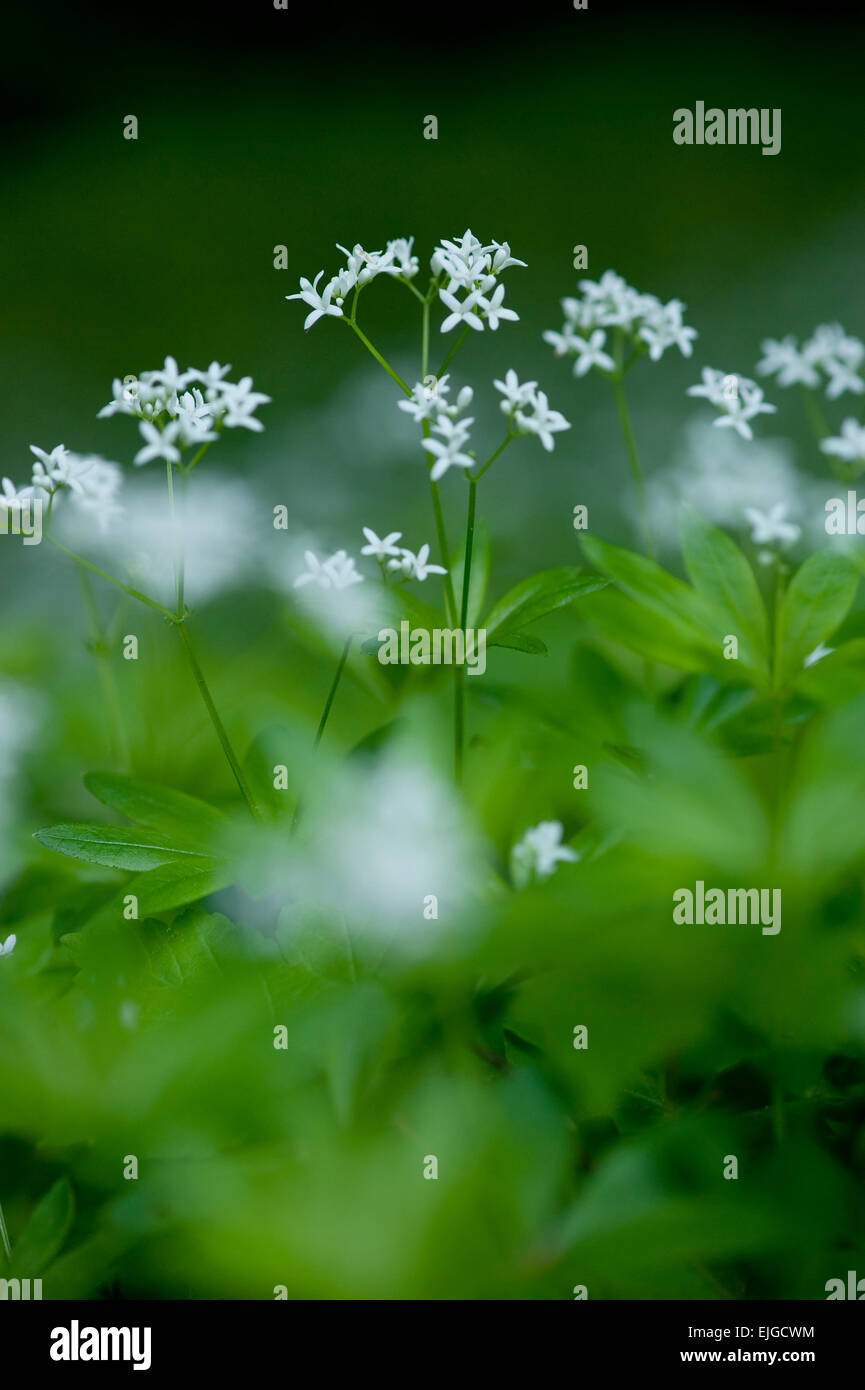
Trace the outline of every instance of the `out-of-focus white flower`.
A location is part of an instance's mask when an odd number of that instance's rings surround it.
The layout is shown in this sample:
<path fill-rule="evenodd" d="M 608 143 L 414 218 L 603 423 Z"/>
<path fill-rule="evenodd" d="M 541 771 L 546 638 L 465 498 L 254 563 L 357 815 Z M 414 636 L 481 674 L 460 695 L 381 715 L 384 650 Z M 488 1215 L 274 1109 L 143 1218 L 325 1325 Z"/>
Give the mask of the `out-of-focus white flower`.
<path fill-rule="evenodd" d="M 575 850 L 562 844 L 563 824 L 557 821 L 545 821 L 527 830 L 520 841 L 513 846 L 511 853 L 512 875 L 517 886 L 525 887 L 534 876 L 541 880 L 550 877 L 560 862 L 577 862 L 579 857 Z"/>
<path fill-rule="evenodd" d="M 12 515 L 17 515 L 25 504 L 30 502 L 34 495 L 34 489 L 30 486 L 18 489 L 9 477 L 4 477 L 0 483 L 0 509 Z"/>
<path fill-rule="evenodd" d="M 865 391 L 865 383 L 856 371 L 865 359 L 865 346 L 861 341 L 846 334 L 841 324 L 823 324 L 817 328 L 811 338 L 804 342 L 800 349 L 794 335 L 787 335 L 781 340 L 767 339 L 761 344 L 764 355 L 757 368 L 759 375 L 775 376 L 779 385 L 784 388 L 799 383 L 811 389 L 821 385 L 821 371 L 828 380 L 825 386 L 826 397 L 833 400 L 848 391 L 858 395 Z"/>
<path fill-rule="evenodd" d="M 222 403 L 225 409 L 221 422 L 226 428 L 241 427 L 260 432 L 264 429 L 261 422 L 254 418 L 253 412 L 261 405 L 271 402 L 271 397 L 252 389 L 253 381 L 248 375 L 235 384 L 223 383 Z"/>
<path fill-rule="evenodd" d="M 180 434 L 180 421 L 171 421 L 162 429 L 148 421 L 142 420 L 139 425 L 139 430 L 146 443 L 134 457 L 134 464 L 140 466 L 152 460 L 158 459 L 173 463 L 180 463 L 181 455 L 174 442 Z"/>
<path fill-rule="evenodd" d="M 716 369 L 704 368 L 702 372 L 702 382 L 687 389 L 687 394 L 696 397 L 704 397 L 721 412 L 714 425 L 733 427 L 743 438 L 750 440 L 753 436 L 749 421 L 761 413 L 775 413 L 777 407 L 763 400 L 763 390 L 753 381 L 737 374 L 725 373 Z"/>
<path fill-rule="evenodd" d="M 574 365 L 574 374 L 581 377 L 587 374 L 593 366 L 605 371 L 615 371 L 615 363 L 613 358 L 603 351 L 606 335 L 604 329 L 595 329 L 587 340 L 576 336 L 573 343 L 573 350 L 576 355 L 577 359 Z"/>
<path fill-rule="evenodd" d="M 542 337 L 553 346 L 557 356 L 576 355 L 575 374 L 582 376 L 594 365 L 605 371 L 615 371 L 615 364 L 609 354 L 602 353 L 603 361 L 596 360 L 594 355 L 603 345 L 603 339 L 596 336 L 598 330 L 617 328 L 627 335 L 636 350 L 643 352 L 648 348 L 650 360 L 658 361 L 667 349 L 676 346 L 685 357 L 693 354 L 692 342 L 698 336 L 696 330 L 683 323 L 682 315 L 686 306 L 677 299 L 664 304 L 654 295 L 640 293 L 615 272 L 607 270 L 597 282 L 586 279 L 579 282 L 582 298 L 565 298 L 560 302 L 566 321 L 560 333 L 547 330 Z"/>
<path fill-rule="evenodd" d="M 803 659 L 803 667 L 807 668 L 812 666 L 827 656 L 833 653 L 835 649 L 825 646 L 821 641 L 818 646 Z"/>
<path fill-rule="evenodd" d="M 840 436 L 832 437 L 823 440 L 820 444 L 821 451 L 828 455 L 837 457 L 847 462 L 860 462 L 865 461 L 865 427 L 852 418 L 848 418 L 842 423 Z"/>
<path fill-rule="evenodd" d="M 375 532 L 369 528 L 364 526 L 362 530 L 368 544 L 361 548 L 361 555 L 367 555 L 382 559 L 399 556 L 400 548 L 394 543 L 402 537 L 402 532 L 393 532 L 380 539 Z"/>
<path fill-rule="evenodd" d="M 751 528 L 751 540 L 758 545 L 769 545 L 777 543 L 783 546 L 794 544 L 801 536 L 801 527 L 785 519 L 789 504 L 779 501 L 767 513 L 753 507 L 745 507 L 744 514 Z"/>
<path fill-rule="evenodd" d="M 400 548 L 399 557 L 388 561 L 388 569 L 401 571 L 407 577 L 423 581 L 431 574 L 443 574 L 447 573 L 446 569 L 438 565 L 428 563 L 430 548 L 429 544 L 423 544 L 417 554 L 408 549 Z"/>
<path fill-rule="evenodd" d="M 311 310 L 304 322 L 304 329 L 307 330 L 323 316 L 343 317 L 343 310 L 332 302 L 334 287 L 332 280 L 326 287 L 322 295 L 318 291 L 318 284 L 325 271 L 321 270 L 312 282 L 304 277 L 300 277 L 300 291 L 292 295 L 284 296 L 288 300 L 301 299 Z"/>
<path fill-rule="evenodd" d="M 357 572 L 354 559 L 344 550 L 339 550 L 323 561 L 319 561 L 314 552 L 307 550 L 304 555 L 308 570 L 295 580 L 294 587 L 300 588 L 312 583 L 323 589 L 343 589 L 357 583 L 363 582 L 363 576 Z"/>
<path fill-rule="evenodd" d="M 10 934 L 0 946 L 0 957 L 7 956 L 11 954 L 14 949 L 17 942 L 17 936 L 14 934 Z"/>
<path fill-rule="evenodd" d="M 197 381 L 204 388 L 205 398 L 209 401 L 218 398 L 226 383 L 224 379 L 231 368 L 231 364 L 221 365 L 214 359 L 205 370 L 189 368 L 186 374 L 187 385 Z"/>
<path fill-rule="evenodd" d="M 171 356 L 166 356 L 163 367 L 154 370 L 152 374 L 152 380 L 161 385 L 171 394 L 175 395 L 185 388 L 187 378 L 186 373 L 181 373 L 176 359 Z"/>

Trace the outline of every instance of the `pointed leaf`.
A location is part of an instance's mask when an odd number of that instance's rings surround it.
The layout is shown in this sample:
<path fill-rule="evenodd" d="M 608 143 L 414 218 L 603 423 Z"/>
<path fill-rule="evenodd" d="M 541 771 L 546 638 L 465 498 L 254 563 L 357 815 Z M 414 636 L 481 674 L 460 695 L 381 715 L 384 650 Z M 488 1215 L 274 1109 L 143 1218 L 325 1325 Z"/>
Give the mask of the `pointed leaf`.
<path fill-rule="evenodd" d="M 76 823 L 58 825 L 35 832 L 35 838 L 47 848 L 75 859 L 110 867 L 135 871 L 148 870 L 181 859 L 188 863 L 202 867 L 209 862 L 208 857 L 196 851 L 180 846 L 168 835 L 143 829 Z"/>
<path fill-rule="evenodd" d="M 169 788 L 112 773 L 90 772 L 84 778 L 84 784 L 95 798 L 135 823 L 168 833 L 183 840 L 206 846 L 225 829 L 226 818 L 219 810 L 196 798 Z"/>
<path fill-rule="evenodd" d="M 845 556 L 829 550 L 822 550 L 809 557 L 794 576 L 781 604 L 777 625 L 775 659 L 775 686 L 782 687 L 801 675 L 804 658 L 837 628 L 846 615 L 854 600 L 859 580 L 856 570 Z"/>
<path fill-rule="evenodd" d="M 708 524 L 692 508 L 686 508 L 681 528 L 682 553 L 688 574 L 697 593 L 730 617 L 729 630 L 740 638 L 739 658 L 768 677 L 769 656 L 767 615 L 755 576 L 743 553 L 731 538 L 720 530 Z"/>
<path fill-rule="evenodd" d="M 35 1208 L 26 1227 L 14 1245 L 12 1263 L 15 1273 L 20 1277 L 30 1277 L 37 1275 L 49 1265 L 60 1250 L 71 1226 L 74 1214 L 74 1195 L 67 1178 L 61 1178 L 51 1188 Z"/>
<path fill-rule="evenodd" d="M 541 572 L 522 581 L 501 598 L 489 612 L 483 625 L 486 629 L 488 645 L 503 633 L 516 631 L 551 612 L 566 605 L 579 596 L 592 593 L 606 586 L 607 581 L 595 576 L 585 576 L 576 567 L 565 567 Z"/>

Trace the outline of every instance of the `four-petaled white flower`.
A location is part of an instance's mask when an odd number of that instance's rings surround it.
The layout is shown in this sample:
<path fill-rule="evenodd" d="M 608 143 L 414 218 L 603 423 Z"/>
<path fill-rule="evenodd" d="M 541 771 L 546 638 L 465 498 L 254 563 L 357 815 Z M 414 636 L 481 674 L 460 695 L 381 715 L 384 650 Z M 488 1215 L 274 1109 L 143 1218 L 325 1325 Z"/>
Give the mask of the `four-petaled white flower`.
<path fill-rule="evenodd" d="M 848 462 L 865 461 L 865 427 L 852 418 L 848 418 L 842 423 L 840 436 L 831 437 L 823 440 L 820 444 L 821 451 L 828 455 L 836 457 Z"/>
<path fill-rule="evenodd" d="M 462 323 L 478 331 L 483 331 L 483 322 L 475 310 L 482 306 L 482 297 L 479 291 L 471 291 L 462 302 L 458 301 L 455 296 L 444 289 L 439 289 L 439 297 L 450 312 L 441 325 L 441 332 L 445 333 Z"/>
<path fill-rule="evenodd" d="M 778 502 L 767 513 L 753 507 L 746 507 L 743 512 L 752 530 L 751 538 L 756 545 L 768 545 L 776 543 L 784 546 L 794 544 L 801 536 L 801 527 L 784 519 L 789 506 L 783 502 Z"/>
<path fill-rule="evenodd" d="M 7 937 L 4 943 L 0 944 L 0 957 L 10 955 L 16 946 L 17 938 L 16 934 L 12 934 Z"/>
<path fill-rule="evenodd" d="M 469 427 L 473 422 L 473 418 L 455 421 L 445 414 L 440 414 L 432 428 L 442 439 L 426 438 L 421 441 L 423 448 L 435 458 L 435 462 L 430 472 L 431 481 L 437 481 L 452 467 L 471 468 L 474 462 L 473 458 L 462 450 L 469 439 Z"/>
<path fill-rule="evenodd" d="M 431 574 L 447 574 L 446 569 L 438 565 L 428 563 L 430 548 L 429 544 L 423 544 L 416 554 L 408 549 L 400 549 L 399 558 L 393 559 L 388 562 L 388 569 L 401 571 L 408 577 L 423 581 Z"/>
<path fill-rule="evenodd" d="M 299 299 L 308 305 L 311 309 L 304 322 L 304 329 L 307 330 L 323 316 L 343 317 L 343 312 L 341 308 L 331 303 L 335 286 L 332 280 L 321 295 L 318 291 L 317 286 L 325 271 L 321 270 L 312 282 L 302 276 L 300 280 L 300 292 L 284 297 L 288 300 Z"/>
<path fill-rule="evenodd" d="M 478 301 L 488 325 L 491 330 L 496 330 L 502 320 L 518 321 L 519 317 L 516 312 L 502 307 L 505 290 L 504 285 L 500 283 L 489 299 L 483 292 Z"/>
<path fill-rule="evenodd" d="M 175 447 L 174 441 L 179 435 L 181 426 L 179 421 L 170 421 L 162 431 L 150 421 L 142 420 L 139 424 L 140 433 L 147 442 L 133 458 L 134 465 L 142 465 L 151 460 L 158 459 L 173 463 L 179 462 L 181 457 L 179 449 Z"/>
<path fill-rule="evenodd" d="M 500 409 L 507 414 L 511 414 L 516 409 L 529 404 L 534 400 L 538 383 L 534 381 L 520 383 L 515 369 L 509 369 L 505 375 L 504 381 L 495 378 L 493 385 L 506 398 L 500 402 Z"/>
<path fill-rule="evenodd" d="M 538 390 L 529 404 L 533 411 L 529 415 L 524 408 L 518 408 L 513 418 L 522 431 L 537 434 L 544 449 L 549 452 L 554 448 L 553 433 L 571 428 L 570 424 L 561 413 L 550 408 L 546 394 Z"/>
<path fill-rule="evenodd" d="M 574 337 L 573 350 L 577 355 L 577 360 L 574 365 L 574 375 L 581 377 L 586 375 L 593 366 L 605 371 L 615 371 L 615 363 L 613 358 L 603 351 L 606 335 L 605 331 L 599 328 L 592 332 L 588 339 Z"/>
<path fill-rule="evenodd" d="M 744 438 L 750 440 L 753 436 L 749 421 L 761 413 L 775 413 L 777 407 L 764 401 L 762 388 L 750 379 L 736 374 L 725 373 L 716 369 L 702 368 L 702 383 L 687 388 L 687 394 L 696 397 L 703 397 L 723 413 L 714 421 L 714 425 L 732 427 Z"/>
<path fill-rule="evenodd" d="M 364 525 L 362 529 L 368 544 L 361 549 L 361 554 L 374 556 L 378 559 L 400 556 L 400 548 L 394 543 L 402 537 L 402 532 L 393 532 L 380 539 L 375 532 Z"/>
<path fill-rule="evenodd" d="M 17 489 L 14 484 L 8 477 L 4 477 L 0 483 L 0 508 L 9 513 L 19 513 L 23 505 L 33 497 L 35 491 L 30 487 Z"/>
<path fill-rule="evenodd" d="M 577 862 L 580 856 L 570 847 L 562 844 L 563 824 L 557 821 L 544 821 L 526 831 L 521 840 L 513 846 L 511 857 L 512 874 L 518 886 L 526 886 L 534 874 L 539 879 L 549 878 L 559 862 Z"/>

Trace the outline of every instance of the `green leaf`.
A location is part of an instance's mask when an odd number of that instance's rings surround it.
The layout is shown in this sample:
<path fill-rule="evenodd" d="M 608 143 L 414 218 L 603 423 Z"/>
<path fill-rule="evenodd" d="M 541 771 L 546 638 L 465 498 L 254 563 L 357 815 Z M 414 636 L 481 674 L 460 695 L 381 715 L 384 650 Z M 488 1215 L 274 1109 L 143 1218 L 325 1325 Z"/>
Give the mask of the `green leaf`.
<path fill-rule="evenodd" d="M 142 829 L 80 823 L 64 824 L 36 831 L 34 837 L 45 847 L 72 858 L 108 867 L 137 871 L 152 869 L 181 859 L 192 865 L 204 866 L 208 856 L 180 846 L 168 835 Z"/>
<path fill-rule="evenodd" d="M 498 636 L 496 640 L 487 645 L 513 649 L 529 654 L 547 655 L 548 649 L 545 643 L 540 639 L 524 632 L 516 632 L 505 631 Z"/>
<path fill-rule="evenodd" d="M 140 917 L 149 916 L 194 902 L 231 885 L 235 878 L 235 872 L 230 864 L 204 860 L 192 861 L 184 859 L 152 869 L 140 876 L 135 882 L 133 891 L 138 899 L 138 908 Z"/>
<path fill-rule="evenodd" d="M 519 583 L 497 602 L 489 612 L 483 625 L 487 634 L 487 644 L 491 645 L 494 637 L 499 643 L 502 634 L 516 631 L 551 612 L 566 605 L 579 596 L 592 593 L 606 586 L 607 581 L 594 576 L 585 576 L 576 567 L 564 567 L 540 572 Z"/>
<path fill-rule="evenodd" d="M 795 689 L 820 704 L 836 705 L 859 695 L 865 687 L 865 639 L 858 638 L 847 642 L 808 668 L 803 668 L 794 681 Z"/>
<path fill-rule="evenodd" d="M 169 788 L 112 773 L 89 772 L 84 778 L 84 784 L 95 798 L 135 823 L 158 830 L 205 847 L 226 828 L 226 817 L 214 807 L 196 798 Z"/>
<path fill-rule="evenodd" d="M 775 661 L 775 687 L 784 687 L 801 675 L 803 659 L 839 626 L 853 602 L 859 581 L 856 569 L 843 555 L 825 549 L 809 557 L 794 576 L 781 604 L 777 623 Z"/>
<path fill-rule="evenodd" d="M 626 549 L 617 547 L 590 536 L 582 537 L 582 547 L 593 564 L 613 579 L 621 590 L 662 618 L 684 624 L 696 634 L 716 636 L 719 616 L 716 609 L 686 584 L 671 575 L 653 561 Z"/>
<path fill-rule="evenodd" d="M 769 675 L 769 643 L 767 615 L 755 576 L 742 551 L 725 533 L 707 523 L 692 509 L 686 508 L 680 532 L 683 557 L 687 571 L 696 592 L 729 617 L 728 630 L 739 637 L 739 659 L 758 670 L 765 679 Z"/>
<path fill-rule="evenodd" d="M 721 671 L 721 646 L 714 646 L 705 634 L 683 619 L 672 616 L 665 618 L 640 604 L 621 590 L 610 588 L 588 600 L 586 614 L 605 636 L 635 652 L 647 660 L 688 672 Z M 734 670 L 723 673 L 730 679 L 740 673 Z M 727 666 L 733 668 L 739 663 L 729 662 Z"/>
<path fill-rule="evenodd" d="M 54 1184 L 35 1208 L 26 1227 L 14 1245 L 12 1263 L 16 1275 L 20 1277 L 30 1277 L 37 1275 L 49 1265 L 60 1250 L 71 1226 L 74 1214 L 74 1195 L 68 1180 L 64 1177 Z"/>

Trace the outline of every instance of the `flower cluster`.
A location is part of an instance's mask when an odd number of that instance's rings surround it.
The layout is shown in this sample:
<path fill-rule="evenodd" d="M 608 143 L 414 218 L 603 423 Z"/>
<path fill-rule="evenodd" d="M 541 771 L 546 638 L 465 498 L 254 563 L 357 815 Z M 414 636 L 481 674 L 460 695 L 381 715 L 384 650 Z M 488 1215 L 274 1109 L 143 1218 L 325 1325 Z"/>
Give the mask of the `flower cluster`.
<path fill-rule="evenodd" d="M 545 450 L 551 452 L 554 446 L 553 434 L 570 428 L 570 424 L 561 413 L 549 407 L 548 398 L 535 381 L 520 383 L 515 371 L 511 368 L 506 374 L 504 381 L 495 380 L 493 385 L 505 397 L 500 403 L 500 408 L 508 417 L 515 434 L 536 434 Z"/>
<path fill-rule="evenodd" d="M 501 321 L 516 321 L 519 315 L 503 306 L 504 287 L 497 279 L 506 268 L 526 265 L 511 255 L 509 244 L 494 242 L 484 246 L 468 229 L 463 236 L 454 240 L 444 240 L 436 247 L 430 262 L 433 279 L 430 294 L 436 288 L 447 313 L 440 330 L 446 332 L 461 324 L 476 330 L 497 329 Z M 387 242 L 386 251 L 367 252 L 359 243 L 350 251 L 337 243 L 338 248 L 346 257 L 346 264 L 320 289 L 324 269 L 311 280 L 301 276 L 299 291 L 284 298 L 301 301 L 310 309 L 303 326 L 307 330 L 322 317 L 344 317 L 345 298 L 382 273 L 409 283 L 419 272 L 419 260 L 412 250 L 414 238 L 398 238 Z M 462 301 L 456 297 L 459 291 L 465 292 Z"/>
<path fill-rule="evenodd" d="M 696 397 L 704 397 L 721 412 L 714 425 L 733 427 L 744 438 L 749 440 L 754 437 L 749 421 L 761 413 L 774 413 L 777 408 L 763 400 L 763 390 L 751 379 L 705 367 L 702 371 L 702 382 L 687 389 L 687 394 Z"/>
<path fill-rule="evenodd" d="M 533 877 L 542 880 L 551 876 L 559 862 L 578 862 L 579 856 L 576 851 L 561 843 L 564 825 L 557 821 L 544 821 L 526 831 L 521 840 L 513 846 L 511 854 L 511 873 L 517 887 L 526 887 Z"/>
<path fill-rule="evenodd" d="M 375 557 L 384 571 L 398 572 L 403 582 L 409 579 L 424 580 L 431 574 L 445 574 L 446 570 L 441 566 L 429 563 L 430 545 L 423 544 L 417 553 L 396 544 L 401 538 L 402 532 L 393 532 L 381 538 L 368 527 L 362 527 L 367 544 L 361 550 L 362 555 Z M 364 576 L 357 571 L 355 560 L 344 550 L 339 550 L 322 562 L 310 549 L 303 554 L 307 569 L 293 582 L 296 589 L 312 584 L 323 589 L 344 589 L 364 581 Z"/>
<path fill-rule="evenodd" d="M 443 334 L 458 326 L 468 327 L 481 332 L 486 324 L 492 330 L 496 330 L 502 321 L 518 321 L 519 316 L 512 310 L 503 307 L 504 285 L 498 282 L 499 275 L 510 266 L 526 266 L 525 262 L 513 257 L 507 242 L 484 245 L 468 229 L 463 236 L 452 241 L 445 239 L 437 246 L 431 259 L 431 268 L 435 276 L 447 276 L 447 285 L 438 289 L 439 299 L 449 312 L 440 327 Z M 465 293 L 462 301 L 457 298 L 457 292 Z"/>
<path fill-rule="evenodd" d="M 581 280 L 578 287 L 583 293 L 581 298 L 566 298 L 561 301 L 565 322 L 560 332 L 545 331 L 542 338 L 553 347 L 556 356 L 575 356 L 574 375 L 583 376 L 593 367 L 607 373 L 617 372 L 622 366 L 606 350 L 606 330 L 610 328 L 621 330 L 637 353 L 648 351 L 651 360 L 658 361 L 669 347 L 677 346 L 685 357 L 692 354 L 692 340 L 698 336 L 696 330 L 683 324 L 682 314 L 686 306 L 680 300 L 672 300 L 665 304 L 653 295 L 640 293 L 612 270 L 607 270 L 599 281 Z"/>
<path fill-rule="evenodd" d="M 61 444 L 56 446 L 49 452 L 33 445 L 29 447 L 35 457 L 30 485 L 17 489 L 9 478 L 3 478 L 0 507 L 10 513 L 20 513 L 22 506 L 35 500 L 44 503 L 64 492 L 81 511 L 95 513 L 103 530 L 122 511 L 117 500 L 122 480 L 122 473 L 118 465 L 96 456 L 83 456 L 72 453 Z"/>
<path fill-rule="evenodd" d="M 183 449 L 200 447 L 214 441 L 222 428 L 243 428 L 258 432 L 264 428 L 254 413 L 259 406 L 270 401 L 270 397 L 254 390 L 252 377 L 245 377 L 235 384 L 224 379 L 231 366 L 213 361 L 206 370 L 191 368 L 181 374 L 176 360 L 169 356 L 161 369 L 144 372 L 139 376 L 113 380 L 112 400 L 98 412 L 98 419 L 120 414 L 137 417 L 144 445 L 135 456 L 134 463 L 139 466 L 157 458 L 175 464 L 181 463 Z"/>
<path fill-rule="evenodd" d="M 787 334 L 782 340 L 766 339 L 760 344 L 764 355 L 756 368 L 760 376 L 774 376 L 782 388 L 800 384 L 809 388 L 824 386 L 826 397 L 832 401 L 848 391 L 857 394 L 865 393 L 865 381 L 858 371 L 865 360 L 865 345 L 858 339 L 848 336 L 840 324 L 822 324 L 816 329 L 812 337 L 799 346 L 796 337 Z"/>

